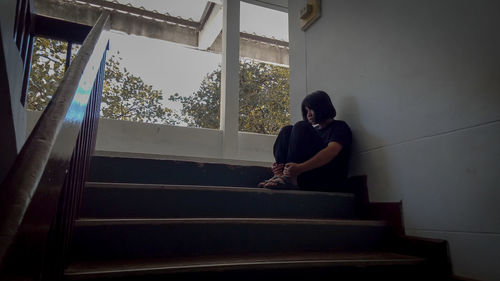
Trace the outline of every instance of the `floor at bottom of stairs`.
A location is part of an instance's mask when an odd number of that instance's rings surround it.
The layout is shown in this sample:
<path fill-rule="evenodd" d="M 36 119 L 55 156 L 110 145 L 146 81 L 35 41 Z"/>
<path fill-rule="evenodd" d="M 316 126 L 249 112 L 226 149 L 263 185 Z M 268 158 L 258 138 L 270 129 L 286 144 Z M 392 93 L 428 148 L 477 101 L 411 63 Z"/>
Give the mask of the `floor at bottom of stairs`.
<path fill-rule="evenodd" d="M 365 278 L 380 277 L 386 280 L 397 280 L 403 276 L 407 276 L 406 281 L 420 272 L 420 266 L 426 261 L 421 258 L 391 253 L 376 252 L 368 253 L 299 253 L 232 256 L 193 257 L 189 258 L 172 260 L 109 261 L 98 261 L 74 263 L 65 271 L 65 280 L 197 280 L 214 277 L 218 280 L 254 280 L 258 278 L 276 278 L 285 280 L 332 280 L 329 276 L 337 280 L 360 280 Z"/>

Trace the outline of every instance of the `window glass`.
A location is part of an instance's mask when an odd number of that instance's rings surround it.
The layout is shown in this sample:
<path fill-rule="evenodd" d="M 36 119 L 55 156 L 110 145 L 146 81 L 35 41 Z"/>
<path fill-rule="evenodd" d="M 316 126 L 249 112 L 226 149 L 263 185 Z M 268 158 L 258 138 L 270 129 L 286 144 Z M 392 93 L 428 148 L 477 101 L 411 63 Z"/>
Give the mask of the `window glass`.
<path fill-rule="evenodd" d="M 239 131 L 267 134 L 277 134 L 282 126 L 290 124 L 289 103 L 289 77 L 288 54 L 288 17 L 287 13 L 251 4 L 240 2 L 240 77 L 239 104 L 240 108 Z"/>
<path fill-rule="evenodd" d="M 220 70 L 221 55 L 162 40 L 124 34 L 113 32 L 110 39 L 112 43 L 108 55 L 102 103 L 102 116 L 106 118 L 163 124 L 210 128 L 219 128 L 219 123 L 210 121 L 218 117 L 219 112 L 217 104 L 220 96 L 220 80 L 214 78 Z"/>
<path fill-rule="evenodd" d="M 62 41 L 44 38 L 40 37 L 36 37 L 34 41 L 28 91 L 26 105 L 28 110 L 43 111 L 52 98 L 64 75 L 65 69 L 67 47 L 67 43 Z"/>

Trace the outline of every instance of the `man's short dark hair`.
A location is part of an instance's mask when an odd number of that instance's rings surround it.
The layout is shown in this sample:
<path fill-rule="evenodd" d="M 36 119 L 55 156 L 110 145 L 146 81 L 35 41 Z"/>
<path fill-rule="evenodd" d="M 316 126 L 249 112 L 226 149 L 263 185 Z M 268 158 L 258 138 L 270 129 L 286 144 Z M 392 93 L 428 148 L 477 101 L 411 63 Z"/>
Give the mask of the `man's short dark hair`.
<path fill-rule="evenodd" d="M 333 105 L 329 96 L 326 92 L 322 91 L 316 91 L 306 96 L 302 102 L 301 107 L 302 112 L 303 120 L 307 121 L 307 112 L 306 107 L 314 111 L 315 115 L 315 121 L 318 123 L 330 118 L 335 118 L 336 114 L 336 111 Z"/>

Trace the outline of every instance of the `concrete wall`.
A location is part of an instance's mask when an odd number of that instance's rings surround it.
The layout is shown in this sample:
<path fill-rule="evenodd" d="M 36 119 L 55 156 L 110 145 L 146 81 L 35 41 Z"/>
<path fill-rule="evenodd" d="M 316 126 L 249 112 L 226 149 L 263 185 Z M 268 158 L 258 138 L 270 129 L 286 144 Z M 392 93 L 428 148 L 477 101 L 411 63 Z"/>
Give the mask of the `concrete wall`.
<path fill-rule="evenodd" d="M 96 149 L 99 153 L 108 152 L 146 154 L 161 156 L 172 156 L 197 157 L 219 159 L 223 159 L 222 142 L 222 131 L 211 129 L 178 127 L 174 126 L 141 123 L 108 119 L 101 118 L 99 124 Z M 241 160 L 263 162 L 274 162 L 272 151 L 275 136 L 238 132 L 238 153 L 234 160 Z M 27 111 L 27 133 L 29 134 L 37 121 L 41 113 L 32 111 Z"/>
<path fill-rule="evenodd" d="M 20 102 L 21 96 L 23 65 L 18 49 L 13 40 L 16 1 L 1 1 L 0 4 L 0 130 L 1 134 L 0 141 L 0 184 L 5 176 L 23 144 L 25 139 L 25 111 Z"/>
<path fill-rule="evenodd" d="M 418 1 L 384 0 L 371 1 L 351 0 L 338 0 L 322 1 L 322 17 L 305 32 L 301 31 L 297 15 L 304 4 L 305 0 L 289 0 L 290 57 L 291 77 L 290 81 L 292 120 L 300 120 L 299 105 L 305 94 L 321 88 L 329 93 L 339 113 L 338 119 L 345 119 L 351 126 L 356 139 L 351 174 L 367 174 L 371 201 L 403 201 L 404 223 L 408 234 L 449 240 L 454 274 L 482 280 L 500 280 L 498 257 L 500 250 L 500 174 L 500 51 L 500 2 L 484 0 L 477 1 L 431 0 Z"/>

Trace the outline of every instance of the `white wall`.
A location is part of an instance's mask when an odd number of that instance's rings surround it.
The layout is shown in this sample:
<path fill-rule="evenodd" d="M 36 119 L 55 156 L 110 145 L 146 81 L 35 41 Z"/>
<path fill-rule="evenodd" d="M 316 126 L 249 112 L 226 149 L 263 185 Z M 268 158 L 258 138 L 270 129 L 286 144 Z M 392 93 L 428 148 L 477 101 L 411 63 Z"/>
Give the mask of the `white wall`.
<path fill-rule="evenodd" d="M 221 148 L 218 144 L 222 141 L 222 136 L 218 130 L 203 129 L 197 129 L 191 130 L 188 128 L 169 126 L 105 119 L 101 118 L 99 124 L 98 134 L 96 146 L 96 150 L 104 151 L 125 152 L 152 154 L 175 155 L 210 157 L 216 157 L 222 154 Z"/>
<path fill-rule="evenodd" d="M 336 0 L 322 1 L 322 17 L 305 32 L 300 30 L 297 14 L 304 4 L 305 0 L 289 0 L 290 28 L 290 78 L 292 121 L 300 119 L 299 105 L 305 94 L 321 88 L 329 93 L 339 113 L 338 118 L 346 120 L 352 126 L 356 146 L 351 170 L 352 174 L 367 174 L 371 201 L 403 201 L 404 223 L 408 234 L 446 239 L 450 244 L 451 256 L 455 274 L 482 280 L 500 280 L 500 268 L 498 261 L 500 250 L 500 191 L 499 186 L 500 146 L 500 2 L 484 0 L 477 1 L 431 0 L 418 1 L 400 0 L 367 1 L 355 0 Z"/>
<path fill-rule="evenodd" d="M 106 152 L 147 154 L 161 156 L 176 156 L 223 159 L 222 142 L 222 131 L 211 129 L 178 127 L 174 126 L 152 124 L 124 121 L 100 118 L 96 146 L 95 150 L 101 153 Z M 266 165 L 274 162 L 272 149 L 276 136 L 239 132 L 238 135 L 238 153 L 234 160 L 240 160 L 262 162 L 266 163 L 255 163 L 257 164 Z M 32 111 L 27 111 L 27 134 L 29 134 L 36 123 L 41 113 Z"/>

